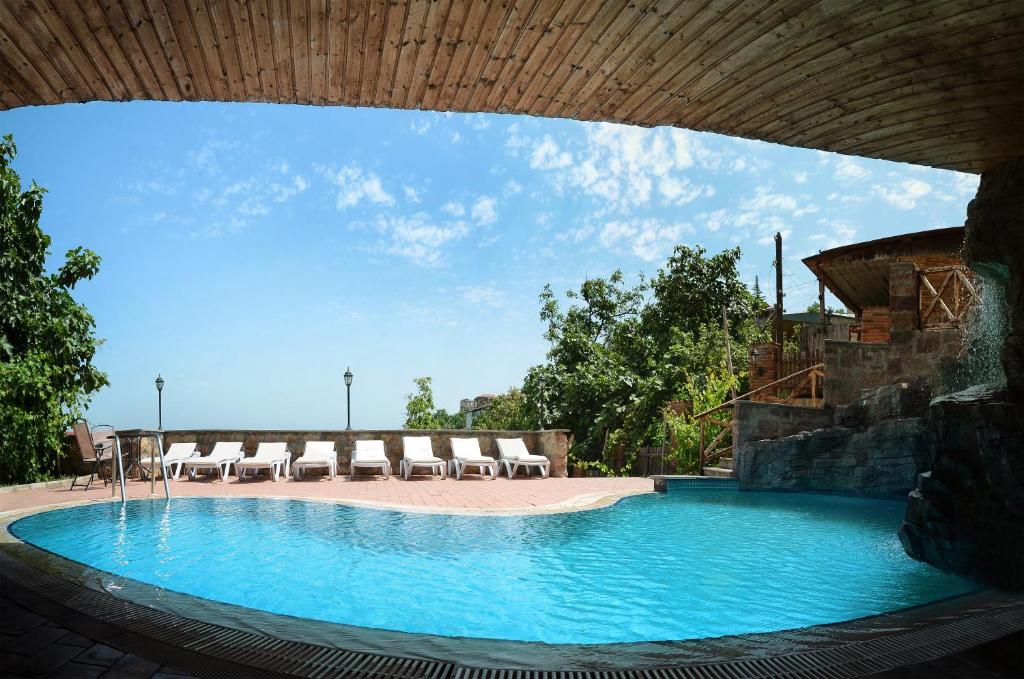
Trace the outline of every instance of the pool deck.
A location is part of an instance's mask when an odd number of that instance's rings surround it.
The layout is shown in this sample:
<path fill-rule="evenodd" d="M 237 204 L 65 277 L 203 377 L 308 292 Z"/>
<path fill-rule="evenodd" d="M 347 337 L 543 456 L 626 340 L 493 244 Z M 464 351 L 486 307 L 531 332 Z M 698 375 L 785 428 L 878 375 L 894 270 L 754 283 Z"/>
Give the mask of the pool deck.
<path fill-rule="evenodd" d="M 352 481 L 340 476 L 332 480 L 325 477 L 313 477 L 297 481 L 291 479 L 274 482 L 266 478 L 239 480 L 232 476 L 226 481 L 200 478 L 192 482 L 183 476 L 178 481 L 170 480 L 171 497 L 279 497 L 341 502 L 356 505 L 417 511 L 476 514 L 524 514 L 569 511 L 605 506 L 621 497 L 653 491 L 653 480 L 641 478 L 526 478 L 487 480 L 471 477 L 442 479 L 438 477 L 414 476 L 409 482 L 394 476 L 387 479 L 362 478 Z M 0 494 L 0 514 L 75 503 L 111 500 L 111 487 L 95 482 L 87 492 L 80 487 L 70 490 L 68 482 L 59 487 L 36 488 Z M 150 483 L 131 479 L 127 484 L 127 492 L 130 498 L 150 497 Z M 157 479 L 156 497 L 163 497 L 163 483 Z"/>

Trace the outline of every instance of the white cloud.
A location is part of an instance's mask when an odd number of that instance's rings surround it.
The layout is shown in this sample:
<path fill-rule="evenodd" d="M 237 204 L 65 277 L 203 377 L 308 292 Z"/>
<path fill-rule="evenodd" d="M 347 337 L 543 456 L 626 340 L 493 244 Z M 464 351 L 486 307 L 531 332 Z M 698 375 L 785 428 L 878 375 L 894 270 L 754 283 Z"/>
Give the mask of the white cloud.
<path fill-rule="evenodd" d="M 410 130 L 417 135 L 424 135 L 432 128 L 432 121 L 426 118 L 418 120 L 413 120 L 410 124 Z"/>
<path fill-rule="evenodd" d="M 406 185 L 407 186 L 403 186 L 403 190 L 405 197 L 408 202 L 416 203 L 420 203 L 421 199 L 418 191 L 414 187 Z"/>
<path fill-rule="evenodd" d="M 435 224 L 426 213 L 421 212 L 406 216 L 379 216 L 375 226 L 381 237 L 376 249 L 387 254 L 403 257 L 420 266 L 437 266 L 444 263 L 444 249 L 448 244 L 463 239 L 469 232 L 469 228 L 465 221 L 442 225 Z"/>
<path fill-rule="evenodd" d="M 800 184 L 806 183 L 808 179 L 808 172 L 794 172 L 792 176 L 795 183 Z"/>
<path fill-rule="evenodd" d="M 486 115 L 481 113 L 473 113 L 464 117 L 466 122 L 473 130 L 482 130 L 489 127 L 490 123 Z"/>
<path fill-rule="evenodd" d="M 471 286 L 459 286 L 458 291 L 460 296 L 463 301 L 476 306 L 484 306 L 494 308 L 500 308 L 505 306 L 507 302 L 507 297 L 505 292 L 493 286 L 485 286 L 473 285 Z"/>
<path fill-rule="evenodd" d="M 338 191 L 336 199 L 336 208 L 340 210 L 355 206 L 364 201 L 381 205 L 390 205 L 394 204 L 394 198 L 386 192 L 379 177 L 373 173 L 362 170 L 357 164 L 353 163 L 337 171 L 321 166 L 317 168 L 331 183 L 338 187 Z"/>
<path fill-rule="evenodd" d="M 452 144 L 459 144 L 462 140 L 462 135 L 457 131 L 452 131 L 450 134 L 450 140 Z"/>
<path fill-rule="evenodd" d="M 692 233 L 693 229 L 688 223 L 667 223 L 657 218 L 641 219 L 606 222 L 600 230 L 599 240 L 604 247 L 617 250 L 625 247 L 634 255 L 646 261 L 651 262 L 663 259 L 672 251 L 686 233 Z"/>
<path fill-rule="evenodd" d="M 567 167 L 572 164 L 572 156 L 567 152 L 561 151 L 558 145 L 550 136 L 546 135 L 542 141 L 533 148 L 530 159 L 531 168 L 548 170 Z"/>
<path fill-rule="evenodd" d="M 833 175 L 835 179 L 842 181 L 860 181 L 870 176 L 871 172 L 865 168 L 860 164 L 848 156 L 838 156 L 835 161 L 835 169 Z"/>
<path fill-rule="evenodd" d="M 478 223 L 482 225 L 488 225 L 493 223 L 497 220 L 496 201 L 493 197 L 482 196 L 476 200 L 471 209 L 471 217 Z"/>
<path fill-rule="evenodd" d="M 464 206 L 461 202 L 455 201 L 449 201 L 441 207 L 442 211 L 450 215 L 457 217 L 461 217 L 465 215 L 466 211 Z"/>
<path fill-rule="evenodd" d="M 797 210 L 797 202 L 795 198 L 786 194 L 773 193 L 766 187 L 761 186 L 755 189 L 755 195 L 751 198 L 744 199 L 740 204 L 740 209 L 747 211 L 764 211 L 771 210 L 791 212 Z"/>
<path fill-rule="evenodd" d="M 980 176 L 971 174 L 959 173 L 953 173 L 952 179 L 953 181 L 953 189 L 958 196 L 974 196 L 977 192 L 980 181 Z"/>
<path fill-rule="evenodd" d="M 891 187 L 877 185 L 873 186 L 875 194 L 887 202 L 901 209 L 909 210 L 915 208 L 919 200 L 930 193 L 933 188 L 928 183 L 918 179 L 911 178 L 902 181 Z"/>
<path fill-rule="evenodd" d="M 521 193 L 523 189 L 522 185 L 514 179 L 507 181 L 503 190 L 503 194 L 505 198 Z"/>

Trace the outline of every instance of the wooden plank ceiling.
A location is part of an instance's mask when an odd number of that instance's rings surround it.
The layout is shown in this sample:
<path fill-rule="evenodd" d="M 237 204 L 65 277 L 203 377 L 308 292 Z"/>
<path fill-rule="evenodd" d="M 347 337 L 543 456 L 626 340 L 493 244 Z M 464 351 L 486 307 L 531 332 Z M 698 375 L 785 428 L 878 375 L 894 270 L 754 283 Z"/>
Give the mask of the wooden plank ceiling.
<path fill-rule="evenodd" d="M 1024 2 L 1017 0 L 497 0 L 0 0 L 0 108 L 102 100 L 243 101 L 520 113 L 542 116 L 683 127 L 842 153 L 978 172 L 1024 154 L 1024 65 Z"/>

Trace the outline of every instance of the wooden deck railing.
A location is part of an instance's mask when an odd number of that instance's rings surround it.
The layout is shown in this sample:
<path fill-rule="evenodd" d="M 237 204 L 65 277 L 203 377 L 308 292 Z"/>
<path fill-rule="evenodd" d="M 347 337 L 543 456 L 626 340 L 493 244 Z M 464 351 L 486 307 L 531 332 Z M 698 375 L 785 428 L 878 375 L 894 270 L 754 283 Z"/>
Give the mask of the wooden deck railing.
<path fill-rule="evenodd" d="M 791 404 L 795 402 L 795 395 L 809 387 L 812 407 L 817 407 L 823 404 L 821 382 L 824 377 L 824 364 L 820 363 L 811 366 L 727 401 L 715 407 L 694 415 L 699 425 L 699 441 L 698 474 L 703 475 L 704 467 L 733 452 L 732 433 L 732 408 L 738 401 L 750 400 L 752 396 L 759 396 L 759 400 Z M 766 392 L 788 388 L 790 395 L 785 398 L 764 396 Z M 717 434 L 707 443 L 707 425 L 721 427 Z M 728 437 L 729 445 L 723 445 Z M 787 387 L 791 383 L 796 386 Z"/>

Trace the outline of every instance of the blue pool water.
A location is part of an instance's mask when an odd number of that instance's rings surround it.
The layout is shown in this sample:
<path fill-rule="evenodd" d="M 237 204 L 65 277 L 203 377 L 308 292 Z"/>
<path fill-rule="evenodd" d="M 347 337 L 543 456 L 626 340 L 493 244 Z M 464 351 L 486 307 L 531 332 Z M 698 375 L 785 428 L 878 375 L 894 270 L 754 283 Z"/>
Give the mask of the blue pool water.
<path fill-rule="evenodd" d="M 369 627 L 440 635 L 567 643 L 599 643 L 696 638 L 776 630 L 841 621 L 920 604 L 971 590 L 970 584 L 906 557 L 895 535 L 905 508 L 902 503 L 812 495 L 715 491 L 642 495 L 601 510 L 550 515 L 473 517 L 395 512 L 297 500 L 188 498 L 83 506 L 32 515 L 13 524 L 10 530 L 21 539 L 92 567 L 171 590 L 271 612 Z"/>

